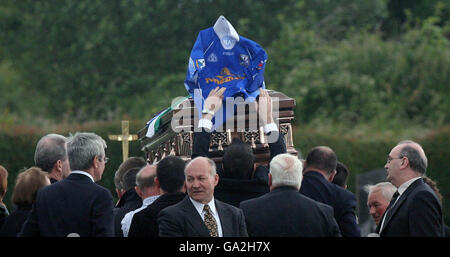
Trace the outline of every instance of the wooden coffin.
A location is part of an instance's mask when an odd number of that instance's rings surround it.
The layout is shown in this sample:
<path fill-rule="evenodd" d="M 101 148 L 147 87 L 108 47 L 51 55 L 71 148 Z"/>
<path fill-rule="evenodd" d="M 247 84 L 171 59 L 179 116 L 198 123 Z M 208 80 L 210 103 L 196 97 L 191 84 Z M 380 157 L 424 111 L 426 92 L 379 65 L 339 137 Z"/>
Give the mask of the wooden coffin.
<path fill-rule="evenodd" d="M 191 158 L 194 127 L 198 127 L 198 112 L 193 102 L 193 98 L 187 98 L 161 117 L 161 121 L 157 132 L 150 138 L 146 136 L 148 126 L 141 129 L 138 133 L 139 141 L 146 156 L 149 163 L 155 163 L 168 155 L 176 155 L 188 162 Z M 223 153 L 234 137 L 238 137 L 251 146 L 255 155 L 255 161 L 257 165 L 267 165 L 270 157 L 270 154 L 266 136 L 264 135 L 262 126 L 258 119 L 255 127 L 249 128 L 249 119 L 257 119 L 256 106 L 254 102 L 249 104 L 237 104 L 238 108 L 245 108 L 245 114 L 235 115 L 233 123 L 224 124 L 223 130 L 212 133 L 210 144 L 209 155 L 217 164 L 221 166 Z M 296 155 L 298 154 L 294 147 L 293 138 L 293 133 L 291 123 L 294 117 L 295 100 L 286 96 L 280 92 L 268 90 L 270 96 L 274 107 L 278 107 L 279 113 L 274 112 L 274 117 L 279 126 L 279 130 L 283 134 L 288 153 Z M 245 120 L 245 126 L 242 125 Z"/>

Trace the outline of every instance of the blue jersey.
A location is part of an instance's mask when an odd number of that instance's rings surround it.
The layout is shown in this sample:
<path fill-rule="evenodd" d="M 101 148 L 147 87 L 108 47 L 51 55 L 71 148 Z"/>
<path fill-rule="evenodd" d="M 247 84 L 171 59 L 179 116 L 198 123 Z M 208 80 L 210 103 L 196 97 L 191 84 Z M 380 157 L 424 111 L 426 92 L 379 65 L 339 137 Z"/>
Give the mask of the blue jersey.
<path fill-rule="evenodd" d="M 258 44 L 244 37 L 239 36 L 239 42 L 235 42 L 234 48 L 228 50 L 223 47 L 219 38 L 211 27 L 200 32 L 191 52 L 185 84 L 186 88 L 193 97 L 193 89 L 202 89 L 202 94 L 205 99 L 211 90 L 218 86 L 227 88 L 224 94 L 225 97 L 232 97 L 241 94 L 245 97 L 258 95 L 258 89 L 263 85 L 265 64 L 267 60 L 267 55 L 263 48 Z M 229 42 L 235 39 L 229 38 Z"/>
<path fill-rule="evenodd" d="M 237 41 L 231 36 L 219 37 L 211 26 L 210 28 L 200 31 L 191 53 L 185 83 L 185 87 L 193 98 L 196 105 L 200 112 L 203 107 L 203 103 L 209 94 L 211 90 L 219 86 L 228 88 L 224 93 L 224 97 L 229 97 L 242 96 L 245 100 L 250 96 L 254 98 L 259 95 L 259 88 L 265 88 L 264 81 L 264 71 L 267 58 L 267 54 L 259 44 L 239 35 L 239 41 Z M 201 89 L 201 100 L 194 93 L 194 89 Z"/>

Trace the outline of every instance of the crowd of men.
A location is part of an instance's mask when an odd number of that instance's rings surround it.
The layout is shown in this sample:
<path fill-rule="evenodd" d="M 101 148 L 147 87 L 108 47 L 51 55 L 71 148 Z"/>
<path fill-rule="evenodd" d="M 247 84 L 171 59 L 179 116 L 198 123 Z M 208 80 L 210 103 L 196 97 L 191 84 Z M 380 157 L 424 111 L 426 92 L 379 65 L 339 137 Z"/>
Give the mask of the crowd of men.
<path fill-rule="evenodd" d="M 159 237 L 356 237 L 362 236 L 356 215 L 356 196 L 347 189 L 347 179 L 349 172 L 346 166 L 338 161 L 336 153 L 328 146 L 318 146 L 311 149 L 304 160 L 287 153 L 283 137 L 275 123 L 271 112 L 263 114 L 264 132 L 278 139 L 269 145 L 270 157 L 269 166 L 257 166 L 251 147 L 237 138 L 225 149 L 221 166 L 208 157 L 213 115 L 221 107 L 223 90 L 212 90 L 205 102 L 206 107 L 210 107 L 199 122 L 200 132 L 194 132 L 192 158 L 188 163 L 176 156 L 167 156 L 156 164 L 150 164 L 140 157 L 130 157 L 119 166 L 114 177 L 118 202 L 114 205 L 111 191 L 95 183 L 101 179 L 108 159 L 105 154 L 106 142 L 99 136 L 93 133 L 76 133 L 68 138 L 54 134 L 45 135 L 37 144 L 35 154 L 35 166 L 20 173 L 13 188 L 12 200 L 16 208 L 10 213 L 1 200 L 6 192 L 8 172 L 0 165 L 0 236 L 17 237 Z M 387 181 L 369 187 L 368 206 L 376 225 L 370 236 L 391 237 L 440 237 L 448 235 L 448 229 L 444 224 L 442 209 L 442 198 L 434 182 L 425 176 L 427 158 L 423 149 L 418 143 L 409 140 L 399 142 L 389 153 L 386 165 Z M 271 100 L 267 92 L 261 89 L 258 108 L 271 109 Z"/>

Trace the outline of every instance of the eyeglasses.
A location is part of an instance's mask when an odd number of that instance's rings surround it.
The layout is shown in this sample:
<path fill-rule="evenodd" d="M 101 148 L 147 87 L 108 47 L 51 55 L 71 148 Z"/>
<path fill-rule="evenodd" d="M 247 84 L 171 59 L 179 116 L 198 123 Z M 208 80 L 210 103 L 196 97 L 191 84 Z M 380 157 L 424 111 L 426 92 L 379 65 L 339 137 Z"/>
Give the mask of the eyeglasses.
<path fill-rule="evenodd" d="M 105 164 L 108 162 L 109 158 L 105 156 L 104 159 Z"/>
<path fill-rule="evenodd" d="M 390 163 L 392 160 L 397 159 L 402 159 L 405 157 L 393 158 L 389 156 L 387 158 L 387 163 Z"/>

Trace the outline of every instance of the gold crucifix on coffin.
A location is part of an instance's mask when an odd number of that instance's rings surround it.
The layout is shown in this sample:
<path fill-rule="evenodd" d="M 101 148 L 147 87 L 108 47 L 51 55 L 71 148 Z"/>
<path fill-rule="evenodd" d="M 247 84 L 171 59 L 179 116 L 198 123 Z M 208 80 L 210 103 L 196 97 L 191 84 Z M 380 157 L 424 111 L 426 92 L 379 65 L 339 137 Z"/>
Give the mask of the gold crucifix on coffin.
<path fill-rule="evenodd" d="M 123 161 L 127 160 L 128 159 L 129 147 L 129 143 L 130 141 L 134 141 L 138 139 L 138 135 L 133 134 L 129 134 L 129 121 L 127 120 L 123 120 L 121 121 L 122 129 L 122 134 L 120 135 L 109 135 L 109 139 L 111 140 L 118 141 L 122 141 L 122 145 Z"/>

